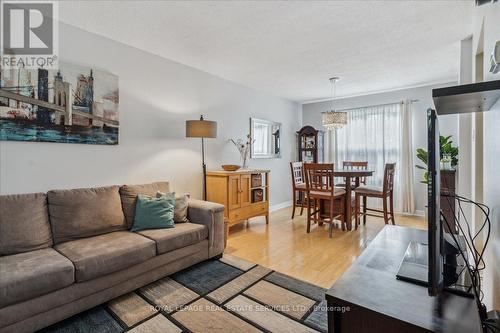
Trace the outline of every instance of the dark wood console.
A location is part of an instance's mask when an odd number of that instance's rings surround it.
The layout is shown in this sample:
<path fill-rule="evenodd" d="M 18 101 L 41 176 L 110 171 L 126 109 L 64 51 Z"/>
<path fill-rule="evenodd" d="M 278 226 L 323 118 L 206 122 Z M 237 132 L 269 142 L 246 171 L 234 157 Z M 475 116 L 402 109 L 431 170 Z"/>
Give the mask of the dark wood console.
<path fill-rule="evenodd" d="M 328 304 L 328 331 L 337 333 L 364 332 L 374 333 L 378 332 L 391 333 L 435 332 L 452 333 L 482 333 L 478 310 L 474 299 L 457 296 L 445 292 L 439 297 L 429 297 L 426 287 L 402 281 L 396 279 L 396 274 L 402 259 L 410 241 L 427 243 L 427 231 L 388 225 L 381 231 L 349 269 L 326 293 L 326 297 Z"/>

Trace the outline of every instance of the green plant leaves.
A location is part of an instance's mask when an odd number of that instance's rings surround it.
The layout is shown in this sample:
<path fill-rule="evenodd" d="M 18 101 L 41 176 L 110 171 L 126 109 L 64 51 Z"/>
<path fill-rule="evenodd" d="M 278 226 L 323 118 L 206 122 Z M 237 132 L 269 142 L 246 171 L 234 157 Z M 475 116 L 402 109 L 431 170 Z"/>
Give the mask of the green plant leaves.
<path fill-rule="evenodd" d="M 440 143 L 440 158 L 443 158 L 444 155 L 449 155 L 451 158 L 451 165 L 454 169 L 458 164 L 458 156 L 459 150 L 457 146 L 453 146 L 452 135 L 446 137 L 441 135 L 439 139 Z M 419 165 L 415 165 L 416 168 L 423 170 L 428 170 L 428 153 L 427 151 L 421 148 L 416 149 L 417 157 L 426 167 Z M 425 171 L 423 175 L 423 180 L 420 182 L 428 185 L 429 177 L 428 171 Z"/>

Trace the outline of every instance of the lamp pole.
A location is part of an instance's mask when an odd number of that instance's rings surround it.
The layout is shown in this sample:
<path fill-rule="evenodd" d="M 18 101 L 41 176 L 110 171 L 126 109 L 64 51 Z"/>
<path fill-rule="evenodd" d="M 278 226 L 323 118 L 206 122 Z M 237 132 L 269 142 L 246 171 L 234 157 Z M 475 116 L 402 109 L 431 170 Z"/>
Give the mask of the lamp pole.
<path fill-rule="evenodd" d="M 201 137 L 202 149 L 202 160 L 203 178 L 203 200 L 207 201 L 207 194 L 206 175 L 206 171 L 205 156 L 204 141 L 204 137 Z M 200 121 L 203 121 L 203 115 L 200 116 Z"/>

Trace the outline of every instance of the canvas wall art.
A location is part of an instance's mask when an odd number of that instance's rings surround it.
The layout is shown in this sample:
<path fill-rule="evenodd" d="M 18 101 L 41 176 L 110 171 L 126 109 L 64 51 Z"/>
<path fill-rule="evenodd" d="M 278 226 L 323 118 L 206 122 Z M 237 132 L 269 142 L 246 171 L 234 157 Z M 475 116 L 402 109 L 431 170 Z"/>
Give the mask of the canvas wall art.
<path fill-rule="evenodd" d="M 118 77 L 108 72 L 88 67 L 59 62 L 59 70 L 33 69 L 0 69 L 0 140 L 70 143 L 114 145 L 118 144 L 119 134 L 119 100 Z"/>

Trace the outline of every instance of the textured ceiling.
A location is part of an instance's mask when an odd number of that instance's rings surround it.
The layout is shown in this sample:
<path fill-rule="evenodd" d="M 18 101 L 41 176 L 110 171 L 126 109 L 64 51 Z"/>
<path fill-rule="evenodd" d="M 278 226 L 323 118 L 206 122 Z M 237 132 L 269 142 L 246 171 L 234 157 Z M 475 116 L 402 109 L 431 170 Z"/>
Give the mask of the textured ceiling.
<path fill-rule="evenodd" d="M 328 98 L 330 91 L 328 78 L 333 75 L 342 77 L 338 87 L 338 96 L 349 96 L 458 79 L 459 41 L 471 33 L 473 1 L 378 1 L 236 2 L 180 1 L 93 1 L 61 2 L 59 12 L 62 21 L 175 61 L 250 87 L 292 100 L 301 102 Z"/>

